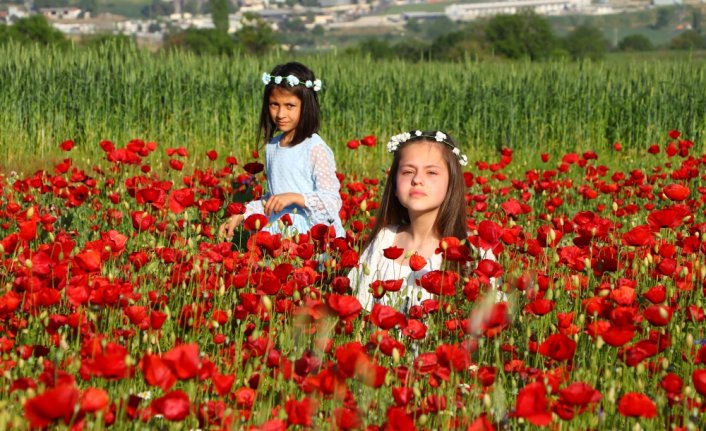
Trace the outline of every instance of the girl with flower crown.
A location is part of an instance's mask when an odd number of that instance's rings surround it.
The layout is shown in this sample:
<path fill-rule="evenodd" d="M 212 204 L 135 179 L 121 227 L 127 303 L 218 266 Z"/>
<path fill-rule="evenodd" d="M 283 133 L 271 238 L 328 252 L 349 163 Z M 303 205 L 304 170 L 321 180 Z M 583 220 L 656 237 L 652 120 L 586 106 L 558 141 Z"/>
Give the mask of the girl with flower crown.
<path fill-rule="evenodd" d="M 236 228 L 251 214 L 265 214 L 269 222 L 264 230 L 274 233 L 279 232 L 284 225 L 290 234 L 294 232 L 304 233 L 317 224 L 333 225 L 337 236 L 345 236 L 339 215 L 342 202 L 339 194 L 340 184 L 335 172 L 335 162 L 333 152 L 317 133 L 320 127 L 320 109 L 317 93 L 321 88 L 321 82 L 310 69 L 300 63 L 292 62 L 276 66 L 270 73 L 263 73 L 262 80 L 265 85 L 260 120 L 260 134 L 266 142 L 266 163 L 267 193 L 259 200 L 247 204 L 245 213 L 231 216 L 219 229 L 220 234 L 230 240 Z M 286 214 L 287 223 L 277 223 Z"/>
<path fill-rule="evenodd" d="M 463 239 L 467 237 L 465 186 L 461 166 L 467 165 L 467 158 L 448 135 L 440 131 L 417 131 L 392 136 L 387 148 L 394 156 L 377 215 L 376 222 L 362 253 L 358 266 L 348 274 L 353 291 L 365 309 L 371 310 L 375 302 L 391 306 L 406 313 L 425 300 L 434 298 L 433 294 L 416 283 L 426 274 L 442 269 L 443 258 L 442 253 L 450 254 L 451 250 L 442 250 L 443 246 L 455 248 L 454 254 L 462 257 L 471 255 L 471 248 L 459 242 L 454 244 L 453 238 Z M 490 251 L 481 253 L 480 259 L 496 260 Z M 468 266 L 464 263 L 461 267 L 462 271 Z"/>

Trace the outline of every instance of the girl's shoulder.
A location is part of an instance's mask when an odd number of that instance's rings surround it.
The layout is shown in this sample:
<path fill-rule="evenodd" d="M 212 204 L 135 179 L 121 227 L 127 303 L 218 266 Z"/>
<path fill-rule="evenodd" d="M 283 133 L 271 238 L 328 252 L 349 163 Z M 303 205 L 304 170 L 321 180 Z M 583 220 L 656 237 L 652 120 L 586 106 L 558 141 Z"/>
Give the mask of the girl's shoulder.
<path fill-rule="evenodd" d="M 331 150 L 327 143 L 323 139 L 321 136 L 314 132 L 309 138 L 305 139 L 301 144 L 306 145 L 311 149 L 318 148 L 324 148 L 329 151 Z"/>
<path fill-rule="evenodd" d="M 376 235 L 371 244 L 377 249 L 386 248 L 390 246 L 393 242 L 396 235 L 399 229 L 399 225 L 387 225 L 381 229 Z"/>

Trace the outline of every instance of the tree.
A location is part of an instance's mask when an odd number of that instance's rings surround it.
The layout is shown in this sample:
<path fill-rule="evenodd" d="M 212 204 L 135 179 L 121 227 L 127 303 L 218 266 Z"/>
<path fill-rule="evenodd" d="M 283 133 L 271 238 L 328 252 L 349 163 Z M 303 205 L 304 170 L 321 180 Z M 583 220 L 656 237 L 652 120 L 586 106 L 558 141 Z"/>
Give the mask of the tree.
<path fill-rule="evenodd" d="M 692 29 L 699 32 L 701 31 L 703 18 L 703 12 L 699 9 L 694 9 L 692 13 Z"/>
<path fill-rule="evenodd" d="M 657 9 L 657 16 L 655 24 L 653 26 L 654 29 L 660 29 L 668 26 L 671 18 L 672 13 L 672 9 L 668 7 L 661 7 Z"/>
<path fill-rule="evenodd" d="M 280 25 L 280 30 L 284 32 L 295 33 L 301 33 L 306 32 L 306 27 L 304 21 L 297 17 L 292 18 L 288 18 L 283 21 Z"/>
<path fill-rule="evenodd" d="M 195 29 L 191 28 L 171 36 L 167 41 L 167 46 L 187 50 L 193 52 L 198 55 L 232 55 L 237 51 L 237 47 L 234 41 L 228 34 L 218 30 L 212 29 Z"/>
<path fill-rule="evenodd" d="M 164 2 L 160 0 L 152 0 L 150 5 L 143 7 L 141 11 L 142 15 L 147 18 L 152 18 L 160 16 L 167 16 L 171 14 L 175 11 L 173 3 L 169 2 Z"/>
<path fill-rule="evenodd" d="M 618 47 L 619 51 L 636 52 L 650 51 L 654 49 L 653 45 L 649 39 L 643 35 L 636 34 L 626 36 L 619 42 Z"/>
<path fill-rule="evenodd" d="M 211 13 L 212 19 L 215 29 L 222 32 L 227 33 L 229 28 L 229 19 L 228 0 L 211 0 Z"/>
<path fill-rule="evenodd" d="M 582 25 L 573 30 L 564 40 L 564 44 L 572 59 L 576 60 L 586 58 L 596 60 L 603 58 L 607 52 L 608 42 L 605 38 L 602 32 L 598 29 L 589 25 Z"/>
<path fill-rule="evenodd" d="M 485 36 L 495 53 L 513 59 L 528 58 L 532 60 L 540 60 L 549 58 L 555 49 L 557 41 L 548 21 L 533 12 L 528 12 L 515 15 L 498 15 L 490 19 L 485 30 Z"/>
<path fill-rule="evenodd" d="M 274 32 L 270 26 L 263 18 L 256 14 L 250 13 L 246 13 L 243 17 L 242 26 L 235 34 L 236 41 L 248 52 L 254 54 L 263 54 L 270 50 L 275 44 Z"/>
<path fill-rule="evenodd" d="M 36 43 L 44 45 L 51 45 L 68 46 L 69 42 L 61 32 L 50 25 L 44 16 L 39 14 L 20 19 L 10 28 L 9 32 L 10 38 L 23 43 Z"/>
<path fill-rule="evenodd" d="M 706 38 L 694 30 L 688 30 L 673 38 L 670 44 L 670 49 L 679 50 L 686 50 L 701 49 L 706 48 Z"/>

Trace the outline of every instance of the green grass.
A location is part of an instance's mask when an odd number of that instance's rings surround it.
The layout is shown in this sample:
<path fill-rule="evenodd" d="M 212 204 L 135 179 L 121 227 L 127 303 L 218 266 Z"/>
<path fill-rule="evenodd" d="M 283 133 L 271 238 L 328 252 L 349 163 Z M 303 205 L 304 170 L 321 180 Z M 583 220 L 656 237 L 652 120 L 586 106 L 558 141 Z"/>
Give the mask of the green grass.
<path fill-rule="evenodd" d="M 389 136 L 411 128 L 444 129 L 453 135 L 475 160 L 492 155 L 501 147 L 509 147 L 529 157 L 554 149 L 597 150 L 609 148 L 617 140 L 627 148 L 642 148 L 663 138 L 665 130 L 679 129 L 699 143 L 703 141 L 706 121 L 706 75 L 703 58 L 683 57 L 657 62 L 639 56 L 615 58 L 603 63 L 464 63 L 450 64 L 391 61 L 374 62 L 365 58 L 329 54 L 302 58 L 324 80 L 322 136 L 334 147 L 341 168 L 371 171 L 370 154 L 346 150 L 345 142 L 370 134 L 378 135 L 383 144 Z M 156 55 L 131 48 L 105 46 L 97 50 L 58 50 L 7 46 L 0 48 L 0 79 L 5 84 L 0 95 L 0 151 L 3 171 L 29 169 L 35 161 L 43 161 L 64 139 L 76 140 L 80 153 L 92 158 L 103 156 L 97 144 L 105 138 L 121 145 L 134 138 L 154 141 L 164 147 L 185 146 L 200 158 L 209 148 L 243 157 L 260 145 L 256 139 L 262 86 L 259 80 L 261 73 L 292 57 L 276 56 L 265 58 L 200 58 L 184 52 Z M 384 157 L 384 144 L 373 150 L 372 157 Z"/>

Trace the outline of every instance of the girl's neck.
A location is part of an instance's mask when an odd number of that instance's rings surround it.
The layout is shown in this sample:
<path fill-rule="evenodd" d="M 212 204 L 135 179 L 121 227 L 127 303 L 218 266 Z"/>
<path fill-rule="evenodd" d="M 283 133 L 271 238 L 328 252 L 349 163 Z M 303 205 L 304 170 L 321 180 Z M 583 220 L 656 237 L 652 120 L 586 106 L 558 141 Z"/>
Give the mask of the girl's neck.
<path fill-rule="evenodd" d="M 283 133 L 281 139 L 280 137 L 279 145 L 282 147 L 289 147 L 294 137 L 294 132 L 290 132 L 288 133 L 284 134 Z"/>
<path fill-rule="evenodd" d="M 410 224 L 403 227 L 404 238 L 400 238 L 404 244 L 405 248 L 411 251 L 416 251 L 429 250 L 431 247 L 436 248 L 441 238 L 435 226 L 437 213 L 435 212 L 416 215 L 410 214 Z"/>

